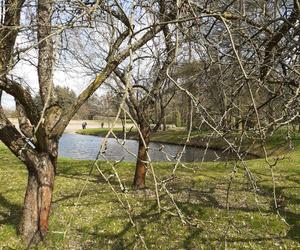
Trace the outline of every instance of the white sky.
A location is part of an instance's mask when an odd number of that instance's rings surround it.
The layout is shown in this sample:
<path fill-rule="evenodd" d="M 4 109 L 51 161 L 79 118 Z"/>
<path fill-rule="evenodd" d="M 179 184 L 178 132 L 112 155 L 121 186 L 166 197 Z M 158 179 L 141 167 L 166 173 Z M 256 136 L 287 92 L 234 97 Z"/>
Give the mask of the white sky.
<path fill-rule="evenodd" d="M 87 87 L 91 80 L 91 77 L 86 76 L 81 73 L 57 71 L 54 72 L 54 84 L 57 85 L 69 87 L 70 89 L 74 90 L 77 95 L 85 88 Z M 14 71 L 14 75 L 15 75 L 24 80 L 24 85 L 29 85 L 32 90 L 36 93 L 38 92 L 38 78 L 37 73 L 34 67 L 24 63 L 22 65 L 18 65 Z M 15 109 L 15 102 L 13 97 L 9 95 L 4 92 L 2 99 L 2 106 L 7 109 Z M 100 89 L 96 92 L 102 92 Z"/>
<path fill-rule="evenodd" d="M 72 69 L 68 70 L 63 69 L 59 70 L 58 69 L 54 70 L 53 80 L 55 85 L 65 86 L 70 88 L 70 89 L 74 90 L 77 95 L 86 88 L 92 79 L 92 76 L 87 76 L 83 73 L 83 69 L 73 67 Z M 11 74 L 13 78 L 15 78 L 25 86 L 29 86 L 33 93 L 38 93 L 39 89 L 38 84 L 38 77 L 36 67 L 25 60 L 21 60 L 18 64 L 16 64 Z M 2 99 L 2 106 L 7 109 L 15 109 L 15 102 L 13 97 L 9 95 L 4 92 Z M 28 54 L 33 57 L 33 52 Z M 96 92 L 102 92 L 100 89 Z M 34 59 L 30 58 L 34 63 Z"/>

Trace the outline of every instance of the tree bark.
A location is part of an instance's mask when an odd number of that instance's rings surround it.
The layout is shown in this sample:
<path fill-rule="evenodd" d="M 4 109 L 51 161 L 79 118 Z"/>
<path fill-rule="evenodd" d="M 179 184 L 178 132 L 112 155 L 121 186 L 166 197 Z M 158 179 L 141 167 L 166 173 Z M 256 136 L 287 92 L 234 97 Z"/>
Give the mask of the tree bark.
<path fill-rule="evenodd" d="M 24 241 L 28 247 L 44 239 L 48 231 L 48 223 L 52 199 L 53 188 L 55 175 L 55 171 L 56 159 L 52 160 L 47 154 L 42 154 L 38 157 L 34 157 L 30 160 L 30 164 L 27 165 L 28 171 L 28 182 L 24 202 L 23 212 L 20 227 L 20 232 Z"/>
<path fill-rule="evenodd" d="M 145 177 L 147 170 L 147 165 L 148 157 L 147 153 L 150 140 L 150 128 L 148 124 L 142 123 L 140 126 L 141 135 L 140 135 L 139 139 L 138 158 L 136 164 L 135 174 L 133 183 L 133 187 L 136 189 L 141 189 L 145 188 Z"/>
<path fill-rule="evenodd" d="M 163 131 L 166 131 L 167 129 L 166 118 L 164 115 L 163 120 Z"/>
<path fill-rule="evenodd" d="M 191 129 L 192 125 L 192 107 L 193 109 L 192 105 L 192 101 L 188 96 L 188 101 L 187 99 L 188 105 L 188 109 L 187 116 L 186 131 L 189 131 Z"/>

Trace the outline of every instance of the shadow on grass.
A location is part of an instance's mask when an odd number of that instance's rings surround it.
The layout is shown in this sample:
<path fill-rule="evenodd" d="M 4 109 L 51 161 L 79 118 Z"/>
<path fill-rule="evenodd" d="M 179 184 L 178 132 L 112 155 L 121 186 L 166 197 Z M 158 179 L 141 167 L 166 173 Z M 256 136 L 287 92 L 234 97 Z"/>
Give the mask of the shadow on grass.
<path fill-rule="evenodd" d="M 194 218 L 200 219 L 205 217 L 205 209 L 209 208 L 226 211 L 226 205 L 219 195 L 224 195 L 226 191 L 226 182 L 221 179 L 207 175 L 203 175 L 206 181 L 202 181 L 201 187 L 198 182 L 186 183 L 186 179 L 182 179 L 175 183 L 169 186 L 177 205 L 185 215 Z M 94 242 L 99 248 L 106 248 L 108 244 L 114 249 L 122 249 L 141 248 L 142 244 L 140 239 L 137 235 L 135 230 L 130 222 L 124 222 L 119 230 L 115 232 L 111 230 L 103 230 L 107 225 L 104 224 L 90 228 L 81 226 L 76 230 L 79 235 L 87 235 L 92 239 L 91 243 L 84 243 L 82 244 L 92 244 L 82 246 L 87 249 L 95 247 Z M 170 222 L 172 216 L 163 211 L 160 215 L 156 212 L 157 206 L 154 200 L 147 199 L 142 211 L 133 216 L 133 220 L 138 226 L 138 232 L 148 238 L 147 233 L 150 227 L 154 228 L 158 225 L 160 226 L 155 234 L 157 237 L 161 236 L 168 227 L 164 228 L 161 224 Z M 300 215 L 292 210 L 282 209 L 281 214 L 291 226 L 286 236 L 280 236 L 279 233 L 273 236 L 267 235 L 255 236 L 239 235 L 231 236 L 226 238 L 227 242 L 253 242 L 289 239 L 300 243 Z M 185 249 L 194 249 L 196 240 L 208 245 L 213 241 L 223 245 L 224 238 L 218 238 L 212 234 L 205 238 L 202 233 L 205 229 L 205 225 L 198 226 L 190 225 L 181 226 L 179 218 L 177 227 L 185 227 L 185 233 L 180 242 Z M 0 219 L 0 224 L 10 224 L 17 228 L 20 221 L 22 207 L 8 201 L 7 198 L 0 194 Z M 101 198 L 111 202 L 111 196 L 107 197 L 108 190 L 103 190 L 106 185 L 106 181 L 98 175 L 93 175 L 91 182 L 94 184 L 103 184 L 100 189 L 90 189 L 83 193 L 83 197 L 92 195 L 100 190 L 107 194 Z M 300 204 L 300 199 L 296 197 L 292 197 L 284 193 L 285 188 L 295 188 L 289 185 L 289 187 L 277 187 L 277 195 L 285 198 L 290 204 L 295 206 Z M 249 213 L 259 211 L 253 206 L 244 206 L 240 203 L 234 203 L 229 209 L 233 211 Z M 55 205 L 71 201 L 78 196 L 78 192 L 74 192 L 62 195 L 52 202 Z M 58 175 L 63 178 L 85 181 L 86 175 L 71 174 L 69 171 L 69 174 L 61 173 Z M 263 192 L 259 192 L 260 196 L 264 197 L 268 200 L 272 200 L 272 190 L 270 186 L 261 186 Z M 113 221 L 128 219 L 126 214 L 126 210 L 122 210 L 123 212 L 119 214 L 115 213 L 109 219 Z M 241 196 L 240 191 L 245 191 L 245 183 L 237 182 L 238 186 L 235 186 L 231 192 L 237 193 Z M 97 206 L 97 201 L 93 200 L 89 200 L 81 205 L 86 207 L 86 210 L 90 206 Z M 135 199 L 140 202 L 143 200 L 137 192 L 130 192 L 129 197 Z M 270 203 L 267 209 L 262 211 L 277 214 Z M 152 246 L 156 244 L 155 240 L 150 237 L 146 243 Z M 118 188 L 118 183 L 113 176 L 110 183 Z M 162 202 L 166 202 L 169 198 L 165 195 L 161 195 Z M 297 189 L 299 183 L 296 177 L 293 180 Z M 167 234 L 169 238 L 174 237 Z M 128 181 L 127 177 L 124 181 Z"/>
<path fill-rule="evenodd" d="M 211 208 L 226 211 L 226 205 L 223 198 L 218 197 L 217 192 L 222 195 L 226 193 L 226 188 L 224 180 L 218 180 L 214 178 L 209 178 L 214 180 L 214 183 L 209 182 L 207 186 L 198 187 L 191 183 L 190 187 L 185 187 L 184 183 L 179 182 L 171 186 L 173 195 L 178 206 L 185 215 L 200 218 L 203 216 L 203 209 Z M 265 236 L 245 235 L 241 235 L 241 237 L 231 236 L 226 238 L 226 242 L 254 242 L 278 240 L 288 239 L 300 243 L 300 215 L 288 209 L 282 209 L 281 214 L 286 220 L 290 227 L 286 236 L 280 236 L 279 232 L 270 237 L 267 231 Z M 111 233 L 107 232 L 103 233 L 94 228 L 93 230 L 87 229 L 79 229 L 79 233 L 86 233 L 96 240 L 101 239 L 98 246 L 103 248 L 109 240 L 113 249 L 122 249 L 135 247 L 142 242 L 136 237 L 124 237 L 129 231 L 134 234 L 132 226 L 129 221 L 118 233 Z M 133 220 L 138 223 L 138 227 L 141 234 L 146 233 L 146 229 L 150 224 L 155 225 L 163 220 L 169 221 L 161 216 L 165 213 L 158 214 L 154 212 L 157 208 L 155 202 L 150 207 L 146 206 L 144 211 L 134 217 Z M 213 241 L 223 244 L 225 240 L 224 238 L 218 238 L 211 235 L 205 238 L 201 234 L 205 228 L 189 225 L 187 230 L 182 242 L 184 248 L 191 249 L 194 247 L 193 243 L 196 239 L 208 244 Z M 230 211 L 249 213 L 258 211 L 257 207 L 253 204 L 249 206 L 239 202 L 230 206 Z M 277 195 L 286 199 L 290 205 L 299 205 L 299 199 L 285 195 L 282 191 L 286 188 L 294 188 L 292 187 L 277 187 Z M 271 186 L 262 186 L 259 195 L 267 200 L 272 202 L 273 195 Z M 237 182 L 238 186 L 235 186 L 231 192 L 240 193 L 238 197 L 243 196 L 242 191 L 252 195 L 250 190 L 246 187 L 242 188 L 245 183 Z M 264 213 L 276 215 L 276 212 L 271 203 L 266 207 L 259 210 Z M 167 197 L 162 195 L 160 200 L 167 200 Z M 120 216 L 112 219 L 124 219 L 124 216 Z M 184 198 L 177 198 L 183 195 Z M 149 242 L 155 244 L 155 242 Z"/>
<path fill-rule="evenodd" d="M 300 214 L 295 213 L 291 211 L 288 207 L 284 207 L 288 204 L 280 204 L 282 200 L 282 203 L 287 203 L 291 205 L 295 206 L 300 204 L 300 199 L 299 199 L 285 195 L 283 191 L 287 188 L 285 187 L 279 187 L 276 189 L 276 193 L 277 197 L 280 197 L 280 200 L 278 201 L 280 206 L 279 211 L 280 214 L 286 221 L 289 224 L 290 228 L 287 234 L 287 238 L 297 241 L 300 243 Z M 273 205 L 274 208 L 274 205 L 272 203 L 271 206 Z M 275 208 L 274 210 L 276 213 Z"/>
<path fill-rule="evenodd" d="M 1 194 L 0 195 L 0 215 L 3 219 L 0 220 L 0 225 L 3 224 L 9 224 L 15 227 L 16 230 L 18 230 L 18 226 L 20 222 L 21 219 L 22 207 L 16 204 L 12 203 L 8 200 Z M 3 209 L 8 211 L 6 212 L 1 212 Z"/>
<path fill-rule="evenodd" d="M 139 235 L 142 236 L 145 230 L 145 226 L 155 222 L 159 221 L 161 215 L 156 212 L 157 208 L 157 204 L 154 202 L 149 208 L 143 211 L 139 214 L 135 216 L 132 216 L 133 222 L 137 223 L 135 228 L 129 220 L 123 227 L 122 230 L 117 233 L 99 232 L 98 227 L 91 229 L 78 229 L 77 231 L 81 234 L 87 234 L 93 238 L 98 241 L 97 247 L 102 248 L 106 248 L 109 243 L 112 249 L 143 249 L 143 244 L 140 239 Z M 109 218 L 110 220 L 119 219 L 125 219 L 121 214 L 116 216 L 110 216 Z M 134 237 L 130 237 L 130 240 L 126 239 L 125 236 L 127 233 L 131 233 Z M 98 232 L 94 232 L 96 228 Z M 99 243 L 99 238 L 101 240 Z M 88 245 L 84 247 L 89 247 Z"/>

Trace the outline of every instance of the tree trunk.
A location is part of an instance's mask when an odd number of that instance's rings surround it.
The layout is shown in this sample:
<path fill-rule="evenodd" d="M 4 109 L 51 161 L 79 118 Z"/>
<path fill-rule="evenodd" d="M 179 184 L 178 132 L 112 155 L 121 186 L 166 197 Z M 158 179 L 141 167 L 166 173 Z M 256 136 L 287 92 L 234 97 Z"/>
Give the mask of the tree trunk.
<path fill-rule="evenodd" d="M 192 111 L 193 107 L 192 104 L 192 100 L 188 98 L 188 107 L 187 116 L 186 131 L 189 131 L 192 126 Z"/>
<path fill-rule="evenodd" d="M 27 166 L 28 170 L 28 181 L 26 193 L 25 195 L 23 212 L 20 227 L 20 232 L 26 244 L 29 246 L 38 242 L 44 239 L 48 230 L 48 221 L 51 207 L 53 187 L 54 183 L 55 171 L 56 159 L 51 161 L 49 155 L 43 154 L 36 157 L 32 158 L 30 162 Z"/>
<path fill-rule="evenodd" d="M 167 129 L 166 118 L 164 115 L 163 122 L 163 131 L 166 131 Z"/>
<path fill-rule="evenodd" d="M 140 134 L 139 141 L 138 158 L 136 163 L 136 167 L 134 179 L 133 186 L 136 189 L 141 189 L 145 188 L 145 177 L 147 169 L 147 165 L 148 158 L 147 153 L 150 140 L 150 127 L 146 124 L 142 123 L 140 126 L 141 133 L 143 137 L 143 139 Z M 144 143 L 143 141 L 144 138 Z"/>

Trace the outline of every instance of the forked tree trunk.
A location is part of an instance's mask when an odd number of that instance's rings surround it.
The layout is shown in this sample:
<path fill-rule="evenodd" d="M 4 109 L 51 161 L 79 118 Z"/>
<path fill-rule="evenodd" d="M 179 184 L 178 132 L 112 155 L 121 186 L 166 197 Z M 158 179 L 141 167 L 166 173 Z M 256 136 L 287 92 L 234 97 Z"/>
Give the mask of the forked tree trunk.
<path fill-rule="evenodd" d="M 139 140 L 138 157 L 136 164 L 136 167 L 134 179 L 133 184 L 133 188 L 137 189 L 141 189 L 145 188 L 145 177 L 147 170 L 147 164 L 148 158 L 147 153 L 150 140 L 150 127 L 146 124 L 142 123 L 140 126 L 140 130 L 143 137 L 143 139 L 142 139 L 140 134 Z"/>
<path fill-rule="evenodd" d="M 28 182 L 24 202 L 23 212 L 20 227 L 20 232 L 26 244 L 29 246 L 38 242 L 44 239 L 48 230 L 48 221 L 50 212 L 55 173 L 55 168 L 56 160 L 50 160 L 50 156 L 44 154 L 39 156 L 39 158 L 35 157 L 27 166 L 28 170 Z"/>

